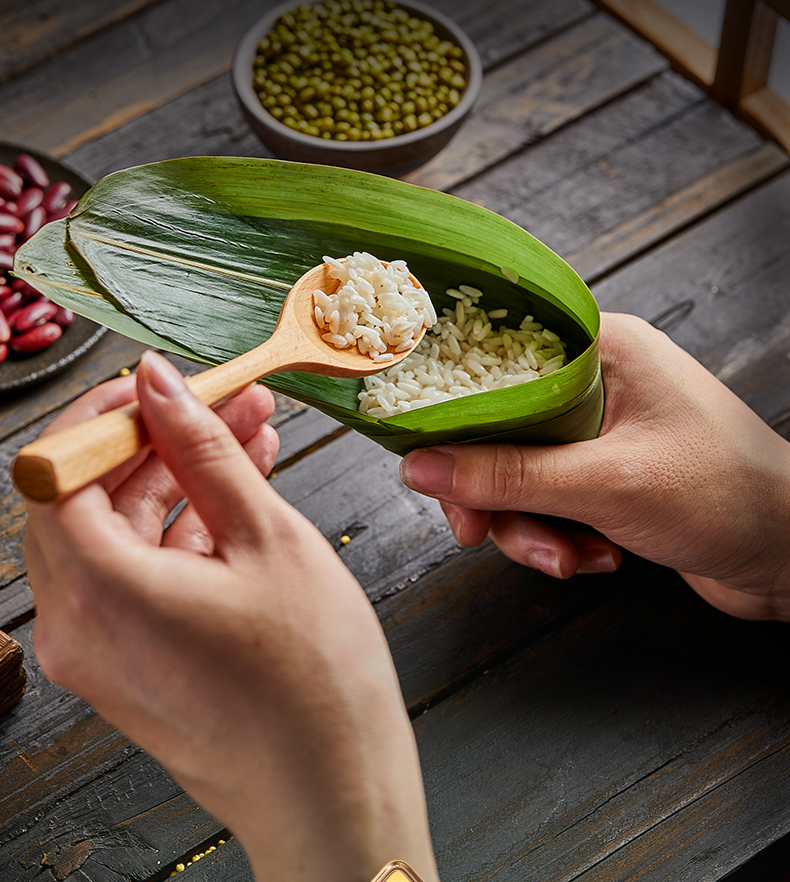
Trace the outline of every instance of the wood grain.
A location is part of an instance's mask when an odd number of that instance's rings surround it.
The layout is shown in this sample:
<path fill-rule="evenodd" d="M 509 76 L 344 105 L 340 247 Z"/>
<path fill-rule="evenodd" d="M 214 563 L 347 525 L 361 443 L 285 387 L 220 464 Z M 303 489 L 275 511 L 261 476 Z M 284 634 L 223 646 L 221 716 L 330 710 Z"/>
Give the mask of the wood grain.
<path fill-rule="evenodd" d="M 563 256 L 589 284 L 594 283 L 611 271 L 646 252 L 651 248 L 772 177 L 790 164 L 787 155 L 772 144 L 765 144 L 753 152 L 716 170 L 669 196 L 643 213 L 605 233 L 580 250 Z"/>
<path fill-rule="evenodd" d="M 615 15 L 657 46 L 662 53 L 671 58 L 679 70 L 703 87 L 710 87 L 714 81 L 718 53 L 717 48 L 710 45 L 691 28 L 667 10 L 661 3 L 654 0 L 599 0 L 599 4 Z"/>
<path fill-rule="evenodd" d="M 605 246 L 607 233 L 617 242 L 626 236 L 625 248 L 650 248 L 666 234 L 659 219 L 657 228 L 648 227 L 642 239 L 638 227 L 668 211 L 667 222 L 672 224 L 672 202 L 690 198 L 703 180 L 761 149 L 763 142 L 750 128 L 732 118 L 729 113 L 706 100 L 699 90 L 670 71 L 619 100 L 610 103 L 487 173 L 482 179 L 452 191 L 466 200 L 482 203 L 526 229 L 558 253 L 571 258 L 571 264 L 578 269 L 574 256 L 595 255 L 599 244 Z M 592 272 L 600 275 L 618 256 L 603 247 Z M 724 174 L 723 187 L 734 195 L 739 183 Z M 707 191 L 705 199 L 728 199 L 721 187 L 716 193 Z M 636 242 L 627 240 L 629 225 L 636 225 Z M 686 200 L 678 221 L 691 209 Z"/>
<path fill-rule="evenodd" d="M 753 360 L 759 360 L 764 351 L 779 348 L 787 341 L 790 325 L 787 309 L 786 279 L 790 268 L 786 243 L 790 234 L 790 175 L 786 172 L 718 212 L 596 285 L 593 291 L 603 309 L 630 311 L 652 321 L 686 300 L 694 304 L 692 309 L 685 308 L 683 320 L 666 329 L 672 337 L 726 382 Z M 777 360 L 771 386 L 781 397 L 790 380 L 790 363 L 786 358 Z"/>
<path fill-rule="evenodd" d="M 455 138 L 429 163 L 405 177 L 410 182 L 436 189 L 448 189 L 489 167 L 665 69 L 667 64 L 652 48 L 607 16 L 599 15 L 587 20 L 492 72 L 485 78 L 477 104 Z"/>
<path fill-rule="evenodd" d="M 14 638 L 0 630 L 0 717 L 22 698 L 25 690 L 26 678 L 26 673 L 23 663 L 23 648 Z"/>
<path fill-rule="evenodd" d="M 0 16 L 0 81 L 10 78 L 101 30 L 151 5 L 156 0 L 72 0 L 69 4 L 50 0 L 13 0 L 4 4 Z"/>
<path fill-rule="evenodd" d="M 704 813 L 694 825 L 694 807 L 726 783 L 737 789 L 742 774 L 744 789 L 760 763 L 761 797 L 770 789 L 765 774 L 774 759 L 784 768 L 790 755 L 789 680 L 779 661 L 784 641 L 783 628 L 732 620 L 707 607 L 678 580 L 633 560 L 631 591 L 555 630 L 415 721 L 441 878 L 528 880 L 581 878 L 600 865 L 610 871 L 594 877 L 665 880 L 667 853 L 661 848 L 641 850 L 641 838 L 655 830 L 667 844 L 662 825 L 678 832 L 688 811 L 685 856 L 695 855 L 682 878 L 692 880 L 716 878 L 723 868 L 711 846 L 729 836 L 739 844 L 726 855 L 731 868 L 760 847 L 738 830 L 738 811 Z M 770 817 L 776 833 L 790 826 L 790 810 L 780 791 L 754 813 Z M 647 857 L 652 861 L 648 873 L 641 865 Z M 464 775 L 452 775 L 449 769 L 464 769 Z"/>
<path fill-rule="evenodd" d="M 279 396 L 275 419 L 283 441 L 273 485 L 318 525 L 366 588 L 384 625 L 418 737 L 443 879 L 620 880 L 701 882 L 717 879 L 789 830 L 790 692 L 781 627 L 728 620 L 701 602 L 671 573 L 628 556 L 620 574 L 558 583 L 512 564 L 491 546 L 459 550 L 437 506 L 400 485 L 397 458 L 310 409 Z M 657 52 L 584 0 L 492 0 L 483 15 L 477 2 L 435 2 L 465 25 L 487 61 L 486 92 L 456 142 L 414 179 L 480 202 L 528 227 L 580 267 L 603 307 L 642 314 L 699 357 L 786 437 L 790 437 L 787 295 L 790 187 L 786 158 L 674 74 Z M 0 412 L 0 619 L 24 645 L 29 692 L 0 722 L 0 878 L 23 882 L 151 882 L 221 829 L 153 761 L 91 710 L 42 676 L 32 652 L 33 611 L 22 551 L 24 514 L 6 471 L 15 450 L 79 393 L 136 362 L 141 346 L 108 334 L 99 346 L 58 380 L 4 402 Z M 266 155 L 238 113 L 223 66 L 241 18 L 258 14 L 252 3 L 162 1 L 111 24 L 99 4 L 95 34 L 62 38 L 52 58 L 0 85 L 0 99 L 16 131 L 69 152 L 68 162 L 93 177 L 135 163 L 199 153 Z M 188 869 L 191 878 L 208 882 L 252 882 L 248 863 L 234 840 Z M 78 0 L 57 26 L 65 36 L 82 14 L 85 0 Z M 67 102 L 49 87 L 55 81 L 73 94 Z"/>
<path fill-rule="evenodd" d="M 205 0 L 197 7 L 188 0 L 167 0 L 91 37 L 80 46 L 68 50 L 6 84 L 1 93 L 7 119 L 14 120 L 4 137 L 59 156 L 168 102 L 228 70 L 235 46 L 247 26 L 276 3 L 256 0 Z M 474 41 L 480 32 L 481 48 L 492 62 L 501 57 L 497 38 L 504 21 L 516 20 L 520 27 L 511 29 L 506 51 L 515 52 L 589 13 L 591 5 L 583 0 L 567 0 L 554 4 L 532 0 L 492 4 L 493 17 L 475 15 L 472 0 L 450 9 L 450 15 L 464 20 Z M 234 104 L 236 99 L 228 92 L 224 101 Z M 56 92 L 47 86 L 55 81 L 60 85 Z"/>

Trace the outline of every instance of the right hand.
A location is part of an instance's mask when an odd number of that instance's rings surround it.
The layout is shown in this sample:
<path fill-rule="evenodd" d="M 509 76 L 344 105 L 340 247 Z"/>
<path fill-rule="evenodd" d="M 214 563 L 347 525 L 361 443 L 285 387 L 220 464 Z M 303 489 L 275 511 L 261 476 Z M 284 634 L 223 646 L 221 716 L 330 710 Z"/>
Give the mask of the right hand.
<path fill-rule="evenodd" d="M 507 556 L 564 579 L 575 573 L 614 570 L 619 564 L 621 547 L 680 571 L 690 585 L 717 608 L 744 618 L 790 620 L 790 445 L 699 363 L 659 331 L 635 316 L 603 313 L 600 339 L 606 410 L 600 435 L 594 440 L 554 446 L 480 445 L 447 445 L 409 453 L 402 462 L 402 477 L 408 487 L 440 500 L 460 544 L 477 545 L 489 534 Z M 548 515 L 570 520 L 571 527 L 543 519 Z"/>

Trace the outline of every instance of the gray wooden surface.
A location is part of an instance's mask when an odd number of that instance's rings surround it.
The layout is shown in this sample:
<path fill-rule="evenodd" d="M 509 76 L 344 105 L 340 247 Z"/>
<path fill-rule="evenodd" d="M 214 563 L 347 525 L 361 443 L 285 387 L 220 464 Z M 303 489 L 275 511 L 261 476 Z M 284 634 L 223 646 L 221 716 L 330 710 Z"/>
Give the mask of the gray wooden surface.
<path fill-rule="evenodd" d="M 308 408 L 280 396 L 275 421 L 283 445 L 272 484 L 320 527 L 367 590 L 387 633 L 417 733 L 440 872 L 444 880 L 718 881 L 790 831 L 790 698 L 783 626 L 731 620 L 699 601 L 673 573 L 628 555 L 619 573 L 558 583 L 510 563 L 492 547 L 458 549 L 436 505 L 404 489 L 397 476 L 397 458 Z M 664 58 L 587 0 L 492 0 L 484 9 L 473 0 L 433 3 L 460 22 L 479 46 L 486 72 L 480 100 L 456 140 L 408 179 L 480 203 L 529 229 L 580 271 L 604 309 L 637 313 L 660 327 L 702 361 L 784 436 L 790 438 L 790 255 L 790 163 L 786 154 L 734 119 L 670 69 Z M 24 510 L 7 474 L 14 452 L 81 392 L 135 364 L 143 347 L 111 332 L 64 376 L 0 401 L 0 626 L 25 646 L 29 693 L 0 723 L 0 880 L 153 882 L 228 832 L 194 803 L 151 758 L 104 722 L 89 706 L 50 683 L 37 668 L 31 644 L 36 615 L 24 567 Z M 0 11 L 0 95 L 6 140 L 53 153 L 91 179 L 126 166 L 185 154 L 269 155 L 244 122 L 234 102 L 228 72 L 233 45 L 245 26 L 272 4 L 246 1 L 128 0 L 124 2 L 5 3 Z M 239 844 L 230 840 L 186 871 L 195 881 L 238 882 L 251 877 Z M 352 472 L 362 492 L 349 495 L 342 489 Z"/>

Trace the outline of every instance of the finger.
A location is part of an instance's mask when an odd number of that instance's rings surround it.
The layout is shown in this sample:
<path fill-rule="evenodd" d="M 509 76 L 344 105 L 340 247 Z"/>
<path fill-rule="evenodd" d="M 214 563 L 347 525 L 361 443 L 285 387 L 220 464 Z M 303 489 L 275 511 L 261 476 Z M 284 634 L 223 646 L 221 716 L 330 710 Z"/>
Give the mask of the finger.
<path fill-rule="evenodd" d="M 579 560 L 577 574 L 592 574 L 614 572 L 620 567 L 622 560 L 622 551 L 618 545 L 596 531 L 583 529 L 569 529 L 566 534 L 574 544 L 577 550 Z"/>
<path fill-rule="evenodd" d="M 134 375 L 122 376 L 104 383 L 88 391 L 75 401 L 42 432 L 42 436 L 51 434 L 92 418 L 106 411 L 120 407 L 132 401 L 136 396 L 136 381 Z"/>
<path fill-rule="evenodd" d="M 172 472 L 214 539 L 217 550 L 224 555 L 259 545 L 261 536 L 271 525 L 269 508 L 280 509 L 279 499 L 222 420 L 188 391 L 179 372 L 165 359 L 153 352 L 145 352 L 138 369 L 138 392 L 143 420 L 156 452 Z M 262 497 L 269 503 L 262 506 Z"/>
<path fill-rule="evenodd" d="M 594 523 L 599 513 L 601 475 L 615 454 L 616 445 L 605 446 L 597 440 L 545 447 L 496 444 L 438 446 L 408 453 L 401 462 L 401 478 L 407 486 L 426 495 L 471 509 L 498 511 L 526 511 L 563 517 Z M 618 489 L 607 485 L 610 494 Z"/>
<path fill-rule="evenodd" d="M 184 491 L 170 470 L 158 456 L 150 456 L 113 494 L 113 503 L 116 510 L 125 514 L 137 531 L 151 544 L 160 545 L 164 521 L 173 509 L 184 498 Z M 251 444 L 250 450 L 254 450 L 259 467 L 266 474 L 272 467 L 279 444 L 276 432 L 264 423 L 274 411 L 273 394 L 263 386 L 255 385 L 247 388 L 216 408 L 216 412 L 228 426 L 238 440 L 244 445 Z"/>
<path fill-rule="evenodd" d="M 102 567 L 105 562 L 121 577 L 127 564 L 127 555 L 131 556 L 146 548 L 142 539 L 132 528 L 127 519 L 114 510 L 109 496 L 98 483 L 93 483 L 61 500 L 49 503 L 37 503 L 25 498 L 28 517 L 27 528 L 31 548 L 35 551 L 37 563 L 29 569 L 31 583 L 35 581 L 45 593 L 56 579 L 48 579 L 46 573 L 73 576 L 81 568 Z"/>
<path fill-rule="evenodd" d="M 70 406 L 42 432 L 42 437 L 60 431 L 98 416 L 103 413 L 123 406 L 136 398 L 136 379 L 132 374 L 103 383 L 85 393 Z M 150 449 L 146 446 L 133 457 L 105 474 L 100 480 L 101 485 L 110 493 L 140 466 L 148 455 Z"/>
<path fill-rule="evenodd" d="M 162 546 L 175 547 L 205 555 L 211 555 L 214 550 L 213 538 L 192 505 L 187 504 L 164 534 L 162 541 Z M 244 450 L 263 475 L 267 474 L 273 466 L 279 446 L 279 439 L 275 430 L 267 425 L 263 425 L 244 445 Z"/>
<path fill-rule="evenodd" d="M 210 557 L 214 552 L 215 546 L 213 537 L 192 504 L 187 503 L 183 510 L 179 513 L 171 526 L 165 531 L 161 541 L 163 547 L 179 548 L 186 551 Z"/>
<path fill-rule="evenodd" d="M 462 547 L 472 547 L 482 544 L 488 536 L 491 523 L 491 512 L 472 509 L 442 501 L 440 504 L 456 540 Z"/>
<path fill-rule="evenodd" d="M 516 562 L 559 579 L 567 579 L 576 573 L 579 567 L 580 559 L 576 545 L 564 532 L 552 526 L 540 518 L 519 512 L 493 512 L 490 534 L 497 547 L 508 557 Z"/>

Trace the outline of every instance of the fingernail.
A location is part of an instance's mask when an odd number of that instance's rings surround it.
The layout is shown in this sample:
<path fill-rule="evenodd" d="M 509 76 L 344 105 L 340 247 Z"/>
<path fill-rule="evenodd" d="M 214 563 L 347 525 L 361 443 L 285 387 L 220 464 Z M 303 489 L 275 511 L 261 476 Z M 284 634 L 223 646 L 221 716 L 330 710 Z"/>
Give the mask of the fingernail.
<path fill-rule="evenodd" d="M 609 548 L 603 548 L 593 552 L 589 557 L 585 555 L 585 566 L 593 572 L 602 573 L 613 572 L 617 570 L 619 563 L 615 556 L 614 552 Z"/>
<path fill-rule="evenodd" d="M 447 506 L 444 513 L 448 522 L 448 524 L 457 542 L 461 545 L 463 545 L 459 533 L 461 525 L 461 520 L 457 511 L 451 506 Z"/>
<path fill-rule="evenodd" d="M 154 351 L 145 351 L 141 359 L 138 368 L 138 373 L 142 374 L 144 381 L 149 384 L 154 391 L 167 398 L 179 398 L 188 392 L 181 373 L 166 359 Z"/>
<path fill-rule="evenodd" d="M 526 564 L 530 567 L 555 578 L 562 579 L 559 556 L 554 551 L 547 549 L 532 549 L 526 556 Z"/>
<path fill-rule="evenodd" d="M 414 490 L 430 496 L 442 496 L 448 494 L 452 487 L 454 460 L 450 454 L 442 450 L 434 449 L 427 449 L 410 453 L 402 460 L 400 470 L 402 480 L 404 484 Z"/>

